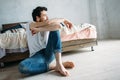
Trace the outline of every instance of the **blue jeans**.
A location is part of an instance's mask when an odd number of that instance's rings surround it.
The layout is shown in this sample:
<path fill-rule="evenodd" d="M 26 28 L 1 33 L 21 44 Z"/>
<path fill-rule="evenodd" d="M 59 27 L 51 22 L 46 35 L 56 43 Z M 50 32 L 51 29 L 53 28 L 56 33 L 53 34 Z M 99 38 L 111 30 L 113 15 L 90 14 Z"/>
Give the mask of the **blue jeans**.
<path fill-rule="evenodd" d="M 49 35 L 48 42 L 46 48 L 41 50 L 37 52 L 36 53 L 36 54 L 31 57 L 26 59 L 21 62 L 20 62 L 19 66 L 19 70 L 21 73 L 28 74 L 36 74 L 46 72 L 49 70 L 49 65 L 55 58 L 55 54 L 57 53 L 61 53 L 62 46 L 61 41 L 60 35 L 59 31 L 51 31 Z"/>

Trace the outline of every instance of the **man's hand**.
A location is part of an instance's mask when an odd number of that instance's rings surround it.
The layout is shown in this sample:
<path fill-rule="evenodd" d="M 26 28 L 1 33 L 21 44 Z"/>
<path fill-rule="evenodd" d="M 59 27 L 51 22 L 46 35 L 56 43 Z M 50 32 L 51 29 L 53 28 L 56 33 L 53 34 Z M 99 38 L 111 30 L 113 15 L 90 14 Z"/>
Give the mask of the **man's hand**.
<path fill-rule="evenodd" d="M 72 22 L 68 21 L 69 20 L 64 20 L 65 25 L 66 25 L 70 30 L 73 26 Z"/>
<path fill-rule="evenodd" d="M 30 30 L 32 34 L 33 35 L 39 32 L 39 28 L 30 28 Z"/>
<path fill-rule="evenodd" d="M 33 35 L 39 32 L 39 28 L 35 26 L 35 23 L 33 21 L 30 25 L 30 30 L 32 34 Z"/>

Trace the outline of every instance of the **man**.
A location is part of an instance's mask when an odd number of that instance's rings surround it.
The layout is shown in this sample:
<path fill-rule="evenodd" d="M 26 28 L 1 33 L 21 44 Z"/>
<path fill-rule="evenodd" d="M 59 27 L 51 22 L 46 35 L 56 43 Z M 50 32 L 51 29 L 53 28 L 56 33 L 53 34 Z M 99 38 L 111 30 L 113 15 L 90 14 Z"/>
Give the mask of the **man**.
<path fill-rule="evenodd" d="M 68 62 L 62 63 L 61 56 L 61 52 L 62 46 L 60 36 L 59 29 L 61 28 L 60 24 L 63 22 L 68 26 L 66 27 L 70 28 L 72 27 L 72 23 L 69 21 L 65 19 L 54 19 L 48 20 L 47 12 L 47 8 L 45 7 L 38 7 L 33 10 L 32 15 L 34 22 L 30 22 L 32 23 L 28 24 L 28 27 L 26 27 L 27 37 L 29 50 L 30 52 L 30 58 L 28 58 L 22 61 L 19 65 L 19 69 L 21 73 L 28 74 L 33 74 L 42 73 L 47 71 L 52 70 L 58 71 L 61 75 L 68 76 L 69 74 L 69 73 L 66 69 L 67 67 L 70 68 L 74 67 L 74 64 L 72 62 Z M 55 58 L 56 60 L 56 65 L 52 65 L 50 64 L 54 59 Z"/>

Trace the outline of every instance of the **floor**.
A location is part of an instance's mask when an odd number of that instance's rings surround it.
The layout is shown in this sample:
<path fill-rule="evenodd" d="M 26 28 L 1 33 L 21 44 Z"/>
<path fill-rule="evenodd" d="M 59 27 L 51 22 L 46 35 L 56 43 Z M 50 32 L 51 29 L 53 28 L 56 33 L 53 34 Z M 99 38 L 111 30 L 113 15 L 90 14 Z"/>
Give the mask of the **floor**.
<path fill-rule="evenodd" d="M 52 71 L 45 73 L 32 76 L 25 76 L 19 73 L 17 67 L 19 62 L 16 62 L 7 64 L 5 68 L 1 68 L 0 71 L 0 80 L 120 80 L 120 40 L 106 40 L 102 41 L 98 41 L 98 46 L 96 46 L 94 47 L 95 51 L 90 51 L 90 48 L 87 48 L 76 50 L 69 52 L 64 53 L 62 57 L 63 61 L 73 61 L 75 64 L 75 68 L 67 70 L 69 71 L 71 75 L 67 77 L 64 77 L 53 71 Z"/>

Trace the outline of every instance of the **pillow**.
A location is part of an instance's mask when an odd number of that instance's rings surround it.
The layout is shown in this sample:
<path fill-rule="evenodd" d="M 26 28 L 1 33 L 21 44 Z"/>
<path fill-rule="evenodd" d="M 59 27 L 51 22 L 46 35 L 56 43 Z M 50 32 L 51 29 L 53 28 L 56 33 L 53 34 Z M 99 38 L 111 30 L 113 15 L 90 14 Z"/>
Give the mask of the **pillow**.
<path fill-rule="evenodd" d="M 1 31 L 1 33 L 5 33 L 6 31 L 14 29 L 23 28 L 19 23 L 18 25 L 5 29 Z"/>

